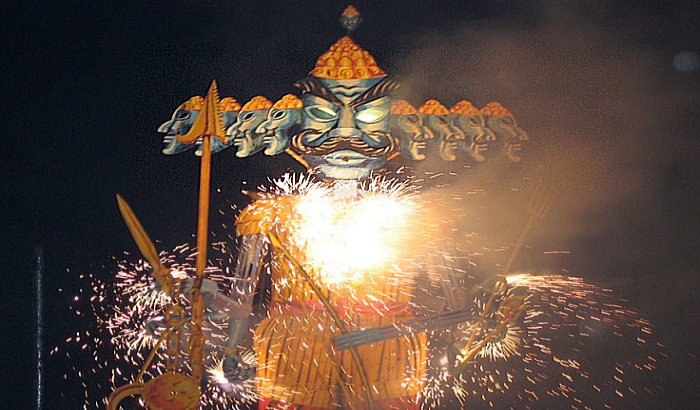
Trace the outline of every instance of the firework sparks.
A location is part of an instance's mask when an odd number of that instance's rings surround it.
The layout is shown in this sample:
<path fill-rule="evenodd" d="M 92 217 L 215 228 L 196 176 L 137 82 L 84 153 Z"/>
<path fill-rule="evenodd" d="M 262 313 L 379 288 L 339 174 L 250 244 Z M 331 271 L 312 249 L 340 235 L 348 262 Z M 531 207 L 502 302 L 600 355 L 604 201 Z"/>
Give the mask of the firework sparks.
<path fill-rule="evenodd" d="M 400 232 L 407 227 L 411 216 L 416 214 L 415 198 L 407 193 L 407 186 L 378 178 L 362 189 L 351 188 L 338 190 L 319 184 L 301 194 L 296 209 L 300 219 L 293 229 L 292 238 L 299 247 L 303 249 L 309 265 L 318 272 L 326 283 L 333 284 L 362 279 L 364 273 L 386 271 L 387 267 L 396 262 L 401 246 L 401 239 L 408 236 Z"/>
<path fill-rule="evenodd" d="M 79 276 L 87 283 L 81 293 L 89 296 L 76 300 L 88 303 L 88 307 L 76 310 L 76 314 L 94 319 L 95 329 L 83 330 L 66 339 L 65 344 L 52 349 L 51 355 L 63 354 L 75 363 L 90 363 L 94 366 L 83 368 L 75 366 L 63 377 L 67 379 L 78 377 L 83 380 L 84 396 L 83 409 L 89 409 L 105 407 L 107 393 L 116 387 L 130 382 L 159 338 L 162 328 L 161 318 L 165 307 L 171 303 L 170 298 L 156 287 L 150 275 L 150 266 L 142 260 L 131 262 L 124 260 L 116 262 L 116 271 L 109 280 L 99 279 L 93 274 Z M 203 408 L 215 410 L 224 409 L 244 409 L 257 400 L 252 383 L 235 386 L 235 390 L 231 389 L 225 390 L 222 386 L 234 386 L 227 383 L 223 385 L 220 378 L 216 378 L 220 353 L 227 325 L 214 317 L 205 322 L 205 331 L 210 342 L 207 347 L 212 359 L 209 371 L 211 376 L 204 387 L 201 399 Z M 186 245 L 180 245 L 171 252 L 161 254 L 161 260 L 173 269 L 173 275 L 181 280 L 193 276 L 196 254 Z M 147 380 L 165 372 L 166 352 L 162 346 L 157 353 L 153 366 L 145 372 Z M 233 288 L 234 281 L 226 269 L 211 268 L 209 278 L 226 288 Z M 222 244 L 217 244 L 215 255 L 226 261 L 230 258 Z M 188 371 L 186 360 L 181 360 L 180 370 Z M 249 352 L 243 356 L 249 362 L 255 358 Z M 76 359 L 87 355 L 91 358 L 85 361 Z M 187 303 L 183 296 L 178 303 Z M 183 338 L 189 333 L 185 326 Z M 186 348 L 186 343 L 183 339 L 181 348 Z"/>
<path fill-rule="evenodd" d="M 567 276 L 520 273 L 506 277 L 512 291 L 526 292 L 525 315 L 516 326 L 509 327 L 501 339 L 489 343 L 476 355 L 489 360 L 466 363 L 457 372 L 435 366 L 426 390 L 424 408 L 448 408 L 451 400 L 456 400 L 454 406 L 481 407 L 485 404 L 491 407 L 565 407 L 574 404 L 578 408 L 616 407 L 631 404 L 634 396 L 651 393 L 652 376 L 658 356 L 663 354 L 663 345 L 653 341 L 653 326 L 635 310 L 624 307 L 609 291 L 585 282 L 580 278 Z M 604 362 L 599 354 L 591 354 L 599 349 L 607 349 L 611 354 Z"/>
<path fill-rule="evenodd" d="M 617 406 L 624 399 L 650 392 L 645 374 L 654 370 L 661 346 L 653 340 L 653 326 L 637 312 L 624 306 L 607 291 L 575 277 L 521 273 L 506 276 L 507 286 L 488 310 L 489 287 L 472 286 L 470 307 L 475 318 L 485 312 L 485 325 L 476 328 L 472 322 L 429 334 L 428 370 L 421 380 L 406 370 L 404 386 L 424 383 L 420 396 L 424 408 L 485 407 L 558 407 L 570 405 L 582 408 Z M 305 251 L 304 265 L 318 274 L 325 284 L 348 300 L 363 301 L 384 319 L 390 302 L 399 297 L 411 298 L 395 290 L 418 286 L 420 273 L 435 270 L 435 260 L 455 262 L 440 246 L 446 239 L 424 241 L 422 248 L 410 246 L 426 206 L 415 189 L 393 180 L 373 179 L 363 185 L 330 188 L 308 178 L 286 175 L 261 195 L 265 198 L 295 197 L 296 222 L 284 227 L 294 245 Z M 80 277 L 89 284 L 75 296 L 76 315 L 93 319 L 96 327 L 74 333 L 50 354 L 65 354 L 74 363 L 96 363 L 90 368 L 75 367 L 65 377 L 79 376 L 84 386 L 84 409 L 104 406 L 106 391 L 130 382 L 163 332 L 163 309 L 174 301 L 154 286 L 147 263 L 140 261 L 124 260 L 116 262 L 115 273 L 106 281 L 87 274 Z M 257 401 L 256 379 L 233 385 L 227 381 L 223 367 L 228 323 L 216 315 L 210 315 L 205 322 L 209 375 L 201 397 L 203 409 L 249 408 Z M 224 244 L 217 244 L 211 258 L 216 261 L 207 274 L 221 289 L 239 293 L 255 284 L 237 282 L 232 271 L 233 257 Z M 185 244 L 160 257 L 178 279 L 193 278 L 196 252 Z M 464 342 L 475 331 L 475 359 L 456 367 L 447 353 L 450 343 Z M 522 298 L 522 318 L 498 326 L 505 314 L 498 307 L 514 296 Z M 334 335 L 339 329 L 313 314 L 302 323 L 279 321 L 284 326 L 312 327 Z M 147 380 L 165 372 L 166 352 L 161 348 L 146 375 Z M 611 360 L 592 362 L 590 350 L 609 350 Z M 256 356 L 249 351 L 240 356 L 247 365 L 256 366 Z M 356 318 L 348 317 L 349 325 L 358 328 L 368 327 Z M 293 285 L 284 278 L 279 278 L 275 291 Z M 412 302 L 417 312 L 429 312 L 433 308 Z M 187 364 L 182 360 L 177 370 L 188 372 Z M 182 342 L 180 356 L 186 356 L 187 343 Z M 180 295 L 175 302 L 186 306 L 187 300 Z M 316 363 L 320 358 L 309 356 L 304 360 Z M 182 336 L 185 340 L 189 331 L 185 325 Z M 397 353 L 411 356 L 415 351 Z"/>

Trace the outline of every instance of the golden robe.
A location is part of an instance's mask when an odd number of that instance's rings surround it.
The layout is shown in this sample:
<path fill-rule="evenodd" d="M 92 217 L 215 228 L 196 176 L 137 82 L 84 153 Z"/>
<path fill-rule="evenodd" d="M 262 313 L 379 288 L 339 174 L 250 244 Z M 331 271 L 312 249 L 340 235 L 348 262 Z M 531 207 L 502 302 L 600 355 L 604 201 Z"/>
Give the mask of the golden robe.
<path fill-rule="evenodd" d="M 361 381 L 349 350 L 339 351 L 334 348 L 332 338 L 341 333 L 312 289 L 282 252 L 272 247 L 270 267 L 272 287 L 268 316 L 254 330 L 254 348 L 258 362 L 256 382 L 258 393 L 261 397 L 287 403 L 322 408 L 342 407 L 364 408 Z M 413 281 L 398 273 L 384 272 L 365 276 L 360 280 L 328 286 L 314 269 L 306 264 L 304 254 L 293 242 L 290 236 L 290 229 L 296 217 L 294 195 L 256 200 L 243 211 L 236 220 L 236 235 L 263 235 L 272 232 L 327 294 L 349 330 L 377 327 L 414 318 L 410 306 Z M 417 334 L 358 347 L 358 352 L 371 385 L 369 389 L 375 402 L 402 397 L 415 397 L 424 386 L 427 358 L 427 339 L 425 334 Z"/>

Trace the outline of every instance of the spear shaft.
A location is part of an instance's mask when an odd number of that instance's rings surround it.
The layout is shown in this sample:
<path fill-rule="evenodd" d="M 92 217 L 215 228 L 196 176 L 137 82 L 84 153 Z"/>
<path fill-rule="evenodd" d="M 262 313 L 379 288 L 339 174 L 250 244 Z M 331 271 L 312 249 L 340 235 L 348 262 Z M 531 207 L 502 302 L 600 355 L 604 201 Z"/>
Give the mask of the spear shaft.
<path fill-rule="evenodd" d="M 197 244 L 198 253 L 196 264 L 196 279 L 193 287 L 200 289 L 204 276 L 204 271 L 206 267 L 208 240 L 208 227 L 209 213 L 210 191 L 211 167 L 211 136 L 206 134 L 203 138 L 203 148 L 200 166 L 200 179 L 199 194 L 198 217 Z"/>
<path fill-rule="evenodd" d="M 196 265 L 196 275 L 191 294 L 191 306 L 192 330 L 190 343 L 192 375 L 193 379 L 199 383 L 201 381 L 204 349 L 204 336 L 202 330 L 202 323 L 204 312 L 204 302 L 201 287 L 204 279 L 207 260 L 210 184 L 211 170 L 211 136 L 206 133 L 203 137 L 203 147 L 200 170 L 197 246 L 198 250 Z"/>

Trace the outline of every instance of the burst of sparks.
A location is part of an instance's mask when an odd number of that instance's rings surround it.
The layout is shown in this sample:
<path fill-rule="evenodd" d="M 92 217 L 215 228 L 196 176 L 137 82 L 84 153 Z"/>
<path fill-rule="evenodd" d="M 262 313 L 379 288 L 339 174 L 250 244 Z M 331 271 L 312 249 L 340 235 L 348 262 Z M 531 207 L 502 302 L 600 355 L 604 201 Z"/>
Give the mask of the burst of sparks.
<path fill-rule="evenodd" d="M 94 321 L 96 329 L 82 329 L 67 339 L 65 345 L 54 348 L 50 354 L 56 355 L 62 352 L 73 362 L 73 373 L 65 373 L 64 378 L 80 378 L 84 391 L 83 409 L 103 408 L 106 403 L 106 396 L 115 388 L 131 382 L 157 341 L 161 329 L 149 329 L 146 323 L 163 315 L 164 307 L 171 302 L 169 297 L 158 289 L 150 277 L 150 266 L 142 260 L 131 262 L 123 260 L 116 263 L 116 273 L 108 280 L 99 279 L 93 275 L 81 275 L 80 279 L 90 281 L 81 294 L 91 295 L 86 298 L 77 298 L 75 302 L 86 301 L 90 306 L 76 311 L 79 316 L 87 316 Z M 248 408 L 256 399 L 252 382 L 236 386 L 235 390 L 226 390 L 214 379 L 209 379 L 201 397 L 202 408 L 215 410 Z M 168 253 L 161 254 L 162 261 L 173 269 L 173 276 L 181 279 L 194 276 L 196 253 L 185 244 Z M 216 342 L 225 338 L 226 325 L 213 320 L 204 322 L 204 331 L 211 343 L 208 349 L 214 358 L 222 343 Z M 227 268 L 215 268 L 208 268 L 210 278 L 224 288 L 233 288 L 232 276 Z M 145 380 L 150 379 L 165 372 L 166 352 L 161 346 L 151 368 L 147 370 Z M 187 352 L 181 351 L 178 369 L 188 373 Z M 214 255 L 219 255 L 224 260 L 229 259 L 221 243 L 216 245 Z M 86 354 L 91 358 L 83 360 L 77 358 Z M 90 363 L 85 367 L 79 367 L 77 363 Z M 180 298 L 179 302 L 186 306 L 186 299 Z M 250 361 L 252 352 L 243 356 Z M 184 339 L 180 344 L 184 349 L 187 343 Z M 189 333 L 186 327 L 183 338 Z M 211 364 L 210 374 L 215 371 Z"/>
<path fill-rule="evenodd" d="M 518 326 L 510 327 L 502 339 L 488 344 L 476 355 L 492 360 L 467 363 L 458 373 L 450 372 L 444 367 L 435 366 L 428 382 L 425 397 L 424 408 L 444 408 L 452 396 L 458 401 L 453 406 L 470 407 L 481 407 L 485 404 L 491 407 L 565 407 L 574 402 L 576 408 L 616 407 L 631 404 L 630 397 L 651 393 L 652 377 L 646 374 L 655 370 L 658 356 L 663 356 L 663 345 L 653 340 L 653 325 L 635 310 L 625 307 L 606 290 L 585 282 L 581 278 L 559 275 L 538 275 L 519 273 L 506 277 L 511 289 L 526 292 L 525 313 Z M 607 350 L 611 356 L 602 361 L 600 350 Z"/>
<path fill-rule="evenodd" d="M 415 380 L 407 370 L 406 386 L 420 382 L 425 384 L 421 394 L 423 408 L 506 407 L 516 408 L 573 406 L 577 408 L 613 407 L 616 399 L 649 392 L 641 375 L 654 370 L 661 346 L 653 341 L 653 326 L 637 312 L 626 307 L 608 291 L 569 276 L 521 273 L 507 276 L 509 291 L 503 297 L 519 292 L 525 294 L 523 317 L 496 334 L 490 333 L 488 326 L 478 332 L 476 339 L 486 341 L 473 360 L 456 369 L 446 358 L 440 336 L 451 331 L 458 337 L 468 338 L 472 323 L 450 330 L 431 333 L 429 343 L 429 368 L 425 380 Z M 416 275 L 399 272 L 397 266 L 404 266 L 408 231 L 416 231 L 412 221 L 421 217 L 419 195 L 409 186 L 390 179 L 374 178 L 360 186 L 330 187 L 307 178 L 288 174 L 276 181 L 264 196 L 295 196 L 296 223 L 284 227 L 295 245 L 305 252 L 304 263 L 320 275 L 326 285 L 352 288 L 371 273 L 375 280 L 407 281 L 416 285 Z M 106 397 L 113 388 L 131 382 L 158 339 L 160 330 L 146 325 L 162 315 L 164 307 L 173 301 L 153 285 L 148 264 L 140 260 L 135 262 L 119 261 L 113 278 L 101 280 L 92 275 L 80 276 L 91 283 L 75 297 L 76 315 L 93 319 L 97 328 L 80 330 L 68 338 L 65 344 L 52 350 L 52 356 L 62 351 L 74 365 L 72 374 L 66 373 L 65 378 L 77 376 L 85 390 L 83 409 L 104 407 Z M 223 371 L 223 350 L 228 324 L 211 318 L 204 324 L 208 342 L 207 383 L 202 395 L 202 407 L 209 410 L 249 408 L 258 399 L 253 381 L 237 384 L 228 383 Z M 217 252 L 212 252 L 214 266 L 207 269 L 209 277 L 223 289 L 240 289 L 231 271 L 232 255 L 219 243 Z M 163 262 L 180 278 L 193 277 L 195 252 L 185 244 L 162 256 Z M 165 372 L 166 352 L 161 348 L 146 375 L 147 379 Z M 592 362 L 590 352 L 602 347 L 620 354 L 604 363 Z M 472 304 L 476 317 L 485 309 L 486 293 L 475 295 Z M 397 295 L 368 293 L 363 296 L 379 303 L 392 301 Z M 424 261 L 410 261 L 412 271 L 426 270 Z M 250 352 L 241 357 L 249 364 L 255 364 L 255 356 Z M 437 259 L 448 258 L 443 249 L 433 249 Z M 188 371 L 186 360 L 181 360 L 178 369 Z M 493 321 L 499 313 L 494 310 L 485 317 Z M 95 363 L 89 368 L 78 367 L 77 363 Z M 332 331 L 319 322 L 320 331 Z M 185 298 L 178 298 L 177 303 L 187 304 Z M 419 311 L 430 309 L 416 305 Z M 623 346 L 615 352 L 613 345 Z"/>
<path fill-rule="evenodd" d="M 332 284 L 361 279 L 363 274 L 383 271 L 395 261 L 401 245 L 400 240 L 405 237 L 401 232 L 416 212 L 413 195 L 407 195 L 405 186 L 380 179 L 372 181 L 366 189 L 355 190 L 351 187 L 346 194 L 355 195 L 350 198 L 339 196 L 333 188 L 322 185 L 316 185 L 300 194 L 295 209 L 299 216 L 297 223 L 292 229 L 292 239 L 303 250 L 308 264 L 323 278 L 324 282 Z"/>

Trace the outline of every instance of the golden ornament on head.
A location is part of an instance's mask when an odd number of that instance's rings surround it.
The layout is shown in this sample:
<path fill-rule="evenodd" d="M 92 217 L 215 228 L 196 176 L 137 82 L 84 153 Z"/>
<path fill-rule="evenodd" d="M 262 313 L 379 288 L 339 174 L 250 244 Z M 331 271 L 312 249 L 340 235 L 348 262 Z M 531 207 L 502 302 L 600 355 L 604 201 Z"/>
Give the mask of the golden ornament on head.
<path fill-rule="evenodd" d="M 481 114 L 487 116 L 497 116 L 506 117 L 506 116 L 513 117 L 512 113 L 501 104 L 497 102 L 491 102 L 481 109 Z"/>
<path fill-rule="evenodd" d="M 200 96 L 194 96 L 182 104 L 180 105 L 179 109 L 189 110 L 196 111 L 200 111 L 202 108 L 204 104 L 204 98 Z"/>
<path fill-rule="evenodd" d="M 449 110 L 443 105 L 439 101 L 432 99 L 425 102 L 418 110 L 419 113 L 430 115 L 445 115 L 449 114 Z"/>
<path fill-rule="evenodd" d="M 221 112 L 241 111 L 241 105 L 235 98 L 231 97 L 226 97 L 219 101 L 218 105 Z"/>
<path fill-rule="evenodd" d="M 417 112 L 416 108 L 405 100 L 400 99 L 395 101 L 391 108 L 391 114 L 396 115 L 405 115 L 416 114 Z"/>
<path fill-rule="evenodd" d="M 283 110 L 287 110 L 300 109 L 303 107 L 302 101 L 296 96 L 292 94 L 286 94 L 279 100 L 272 105 L 272 108 Z"/>
<path fill-rule="evenodd" d="M 340 39 L 318 58 L 315 67 L 310 74 L 318 78 L 337 79 L 335 80 L 365 79 L 381 77 L 387 75 L 377 64 L 373 56 L 354 42 L 350 37 L 346 36 Z"/>
<path fill-rule="evenodd" d="M 255 96 L 242 107 L 240 111 L 242 112 L 246 111 L 261 110 L 266 110 L 272 107 L 272 102 L 263 96 Z"/>
<path fill-rule="evenodd" d="M 454 114 L 465 116 L 477 116 L 481 115 L 481 111 L 476 107 L 468 100 L 461 100 L 454 105 L 450 110 Z"/>
<path fill-rule="evenodd" d="M 355 16 L 359 16 L 360 14 L 358 10 L 354 6 L 350 5 L 343 10 L 342 15 L 342 16 L 346 17 Z"/>

